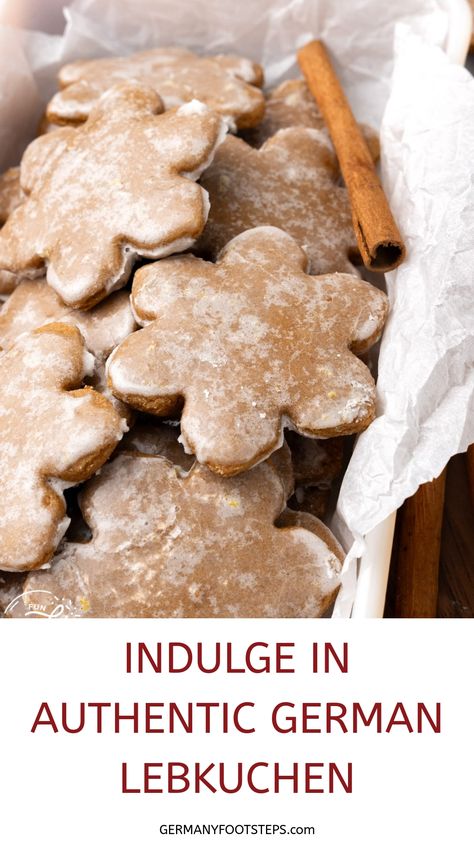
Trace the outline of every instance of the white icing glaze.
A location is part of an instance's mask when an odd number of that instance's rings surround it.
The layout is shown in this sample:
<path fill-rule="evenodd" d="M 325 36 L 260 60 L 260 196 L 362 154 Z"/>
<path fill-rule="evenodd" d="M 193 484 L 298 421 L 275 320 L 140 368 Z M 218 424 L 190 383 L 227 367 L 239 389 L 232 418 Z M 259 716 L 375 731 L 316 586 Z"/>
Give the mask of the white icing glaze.
<path fill-rule="evenodd" d="M 269 462 L 233 479 L 221 479 L 197 464 L 183 477 L 171 463 L 161 457 L 123 453 L 103 468 L 101 477 L 90 482 L 82 495 L 82 509 L 93 534 L 90 544 L 63 544 L 48 572 L 30 575 L 25 590 L 42 587 L 70 599 L 87 616 L 177 617 L 230 616 L 317 616 L 326 608 L 338 585 L 341 551 L 331 534 L 315 518 L 288 513 L 285 528 L 276 528 L 274 522 L 285 506 L 284 485 Z M 288 560 L 291 559 L 292 575 L 288 575 Z"/>
<path fill-rule="evenodd" d="M 61 69 L 60 78 L 63 89 L 54 96 L 47 109 L 48 118 L 58 122 L 85 120 L 97 99 L 109 88 L 118 83 L 130 80 L 137 80 L 157 91 L 167 109 L 196 99 L 201 101 L 239 127 L 254 125 L 259 121 L 264 109 L 263 93 L 252 84 L 261 82 L 262 72 L 259 66 L 239 57 L 222 55 L 200 57 L 186 50 L 177 51 L 173 48 L 161 48 L 124 57 L 76 62 Z"/>
<path fill-rule="evenodd" d="M 197 99 L 193 99 L 188 102 L 182 105 L 178 108 L 178 112 L 180 115 L 199 114 L 205 113 L 208 109 L 206 105 Z"/>
<path fill-rule="evenodd" d="M 234 123 L 222 118 L 216 142 L 208 157 L 200 166 L 189 172 L 181 173 L 192 180 L 198 180 L 202 174 L 212 163 L 217 149 L 225 139 L 228 130 L 233 130 Z M 179 113 L 183 113 L 183 109 L 189 109 L 184 113 L 203 113 L 207 110 L 206 106 L 194 99 L 193 101 L 183 106 L 179 109 Z M 203 202 L 205 202 L 207 208 L 205 211 L 205 219 L 207 222 L 210 206 L 208 192 L 203 189 Z M 185 249 L 176 249 L 176 251 L 181 251 Z M 189 106 L 193 106 L 192 110 Z M 199 106 L 202 108 L 195 108 Z"/>
<path fill-rule="evenodd" d="M 146 326 L 123 342 L 110 357 L 108 372 L 113 392 L 141 410 L 159 411 L 165 398 L 165 413 L 173 396 L 184 396 L 181 440 L 186 450 L 194 452 L 199 461 L 226 473 L 247 468 L 281 446 L 284 423 L 312 437 L 352 432 L 369 424 L 374 412 L 374 383 L 366 367 L 348 350 L 363 351 L 379 335 L 386 313 L 386 298 L 380 291 L 351 275 L 337 274 L 316 277 L 305 274 L 306 256 L 291 237 L 277 229 L 265 227 L 245 232 L 228 244 L 215 265 L 191 256 L 171 258 L 138 270 L 131 295 L 137 320 Z M 367 338 L 368 314 L 374 330 Z"/>
<path fill-rule="evenodd" d="M 205 256 L 215 256 L 234 236 L 257 226 L 271 225 L 285 230 L 303 247 L 310 261 L 310 270 L 314 275 L 337 271 L 357 273 L 348 259 L 350 254 L 358 252 L 346 189 L 337 184 L 338 174 L 337 159 L 326 134 L 310 128 L 290 128 L 279 131 L 258 150 L 251 147 L 239 138 L 228 136 L 217 151 L 214 161 L 203 175 L 201 184 L 209 191 L 211 209 L 206 227 L 198 243 L 198 250 Z"/>
<path fill-rule="evenodd" d="M 64 325 L 53 325 L 40 331 L 22 335 L 12 347 L 0 355 L 0 447 L 2 454 L 2 470 L 0 478 L 0 570 L 25 570 L 44 562 L 53 551 L 67 528 L 62 493 L 65 488 L 91 475 L 122 435 L 125 427 L 109 403 L 91 391 L 69 394 L 69 390 L 78 387 L 93 361 L 93 356 L 86 351 L 78 329 Z"/>
<path fill-rule="evenodd" d="M 158 100 L 154 91 L 131 83 L 109 90 L 84 125 L 77 129 L 65 128 L 39 138 L 27 149 L 21 166 L 31 182 L 31 194 L 11 216 L 0 233 L 0 266 L 15 271 L 36 271 L 38 262 L 46 263 L 48 281 L 68 306 L 88 306 L 126 283 L 136 256 L 159 258 L 190 247 L 206 223 L 207 195 L 195 182 L 226 133 L 222 119 L 199 103 L 192 103 L 188 109 L 156 114 Z"/>

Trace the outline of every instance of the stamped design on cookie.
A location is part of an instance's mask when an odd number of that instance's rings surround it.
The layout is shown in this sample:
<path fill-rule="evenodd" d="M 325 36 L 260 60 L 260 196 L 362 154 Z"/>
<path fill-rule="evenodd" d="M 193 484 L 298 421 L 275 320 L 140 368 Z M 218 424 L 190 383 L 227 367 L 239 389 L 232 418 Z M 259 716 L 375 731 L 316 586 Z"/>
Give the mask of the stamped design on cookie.
<path fill-rule="evenodd" d="M 366 351 L 379 337 L 387 311 L 386 295 L 353 275 L 335 274 L 316 277 L 306 274 L 307 256 L 294 240 L 280 229 L 266 227 L 247 231 L 230 242 L 215 265 L 190 255 L 163 260 L 138 270 L 131 295 L 137 320 L 146 327 L 127 338 L 109 357 L 108 377 L 114 394 L 137 409 L 167 417 L 184 405 L 181 421 L 182 441 L 198 460 L 220 474 L 231 475 L 247 469 L 281 446 L 283 425 L 292 426 L 303 435 L 329 437 L 363 430 L 373 419 L 375 411 L 375 385 L 367 368 L 355 355 Z"/>
<path fill-rule="evenodd" d="M 78 128 L 66 127 L 38 138 L 27 148 L 21 163 L 21 183 L 28 199 L 10 215 L 0 234 L 0 267 L 18 273 L 36 274 L 47 268 L 47 280 L 69 307 L 91 307 L 115 289 L 125 284 L 136 256 L 158 257 L 188 248 L 203 229 L 208 213 L 207 192 L 195 182 L 212 157 L 225 132 L 222 119 L 197 101 L 162 114 L 162 103 L 153 90 L 129 83 L 112 89 L 99 100 L 86 123 Z"/>
<path fill-rule="evenodd" d="M 94 536 L 88 544 L 64 544 L 48 570 L 28 575 L 26 590 L 46 589 L 82 608 L 85 617 L 317 617 L 327 609 L 336 594 L 343 552 L 331 534 L 318 520 L 308 517 L 302 526 L 296 513 L 288 514 L 288 525 L 278 529 L 274 522 L 285 508 L 286 496 L 280 476 L 270 464 L 264 463 L 237 478 L 223 479 L 197 464 L 185 476 L 163 457 L 123 453 L 106 466 L 98 477 L 90 481 L 82 494 L 81 507 Z"/>
<path fill-rule="evenodd" d="M 0 479 L 0 570 L 22 571 L 39 567 L 49 560 L 68 526 L 62 492 L 65 487 L 76 484 L 90 477 L 107 459 L 126 429 L 123 421 L 107 399 L 90 388 L 78 388 L 93 364 L 78 328 L 71 325 L 55 323 L 21 336 L 12 347 L 1 355 L 0 376 L 0 448 L 2 455 L 2 469 Z"/>

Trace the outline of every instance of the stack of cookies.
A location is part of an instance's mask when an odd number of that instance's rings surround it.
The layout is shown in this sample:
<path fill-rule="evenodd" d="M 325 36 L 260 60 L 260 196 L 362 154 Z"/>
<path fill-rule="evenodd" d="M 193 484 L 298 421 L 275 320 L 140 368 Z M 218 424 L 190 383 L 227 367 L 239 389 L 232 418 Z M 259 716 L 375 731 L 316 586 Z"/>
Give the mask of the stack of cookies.
<path fill-rule="evenodd" d="M 262 68 L 232 54 L 204 57 L 172 47 L 120 58 L 76 62 L 60 70 L 60 89 L 48 105 L 39 136 L 28 146 L 19 165 L 0 179 L 0 293 L 5 300 L 0 315 L 0 438 L 3 464 L 0 481 L 0 603 L 4 607 L 21 592 L 24 606 L 39 590 L 51 593 L 77 617 L 315 617 L 327 612 L 338 590 L 343 551 L 322 521 L 330 483 L 341 467 L 343 437 L 365 429 L 375 416 L 375 385 L 361 356 L 379 339 L 387 312 L 386 296 L 361 278 L 353 265 L 358 257 L 349 204 L 332 147 L 318 111 L 302 81 L 288 82 L 264 96 Z M 374 134 L 364 129 L 375 158 L 379 152 Z"/>

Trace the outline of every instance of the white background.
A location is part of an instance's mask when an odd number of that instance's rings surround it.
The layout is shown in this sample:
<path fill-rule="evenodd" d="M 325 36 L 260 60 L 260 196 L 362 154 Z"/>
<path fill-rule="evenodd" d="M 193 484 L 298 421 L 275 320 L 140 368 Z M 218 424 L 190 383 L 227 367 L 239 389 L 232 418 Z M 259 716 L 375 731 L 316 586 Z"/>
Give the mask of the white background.
<path fill-rule="evenodd" d="M 376 841 L 472 839 L 472 772 L 474 691 L 472 673 L 473 622 L 467 621 L 221 621 L 115 621 L 71 620 L 58 623 L 18 621 L 1 622 L 0 768 L 1 832 L 3 838 L 46 840 L 139 840 L 143 842 L 160 838 L 159 828 L 162 823 L 268 823 L 315 826 L 320 842 L 350 839 Z M 354 791 L 352 795 L 255 795 L 244 790 L 242 794 L 128 795 L 121 794 L 121 763 L 126 760 L 137 781 L 145 762 L 223 762 L 284 761 L 354 763 Z M 135 701 L 256 701 L 256 735 L 166 735 L 64 734 L 40 727 L 34 736 L 30 731 L 40 703 L 46 699 L 56 711 L 61 701 L 120 701 L 125 707 Z M 234 641 L 237 657 L 251 641 L 295 641 L 295 675 L 202 675 L 193 670 L 180 675 L 125 674 L 125 641 L 142 640 L 152 648 L 157 641 Z M 370 709 L 376 700 L 390 707 L 402 700 L 410 711 L 418 700 L 433 708 L 436 701 L 443 702 L 442 734 L 409 735 L 399 728 L 379 736 L 370 730 L 354 735 L 277 735 L 268 723 L 272 706 L 279 701 L 358 701 Z M 340 643 L 347 638 L 350 648 L 349 673 L 311 674 L 311 641 Z"/>

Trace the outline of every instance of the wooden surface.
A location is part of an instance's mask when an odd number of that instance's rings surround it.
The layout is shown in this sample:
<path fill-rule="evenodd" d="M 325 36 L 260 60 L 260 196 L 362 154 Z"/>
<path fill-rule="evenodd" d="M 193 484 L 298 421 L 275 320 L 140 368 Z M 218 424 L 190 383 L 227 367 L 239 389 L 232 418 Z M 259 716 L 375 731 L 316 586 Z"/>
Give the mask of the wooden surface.
<path fill-rule="evenodd" d="M 399 529 L 396 559 L 396 570 L 395 613 L 398 618 L 427 618 L 436 616 L 438 593 L 438 578 L 445 493 L 446 469 L 438 478 L 421 486 L 413 496 L 408 499 L 398 513 Z"/>
<path fill-rule="evenodd" d="M 469 494 L 467 463 L 465 453 L 453 458 L 449 464 L 446 488 L 446 499 L 442 533 L 439 588 L 437 616 L 447 618 L 474 618 L 474 516 Z"/>
<path fill-rule="evenodd" d="M 468 477 L 468 462 L 466 454 L 461 454 L 454 457 L 449 463 L 446 474 L 444 510 L 440 540 L 439 571 L 436 616 L 442 618 L 474 618 L 474 512 L 471 501 Z M 397 595 L 398 578 L 397 563 L 400 551 L 400 546 L 410 522 L 413 523 L 413 508 L 409 517 L 409 523 L 403 527 L 403 517 L 398 517 L 385 611 L 385 617 L 399 617 L 400 599 Z M 433 589 L 429 584 L 427 595 L 423 597 L 425 610 L 429 600 L 433 611 Z M 414 563 L 420 565 L 420 559 L 426 561 L 426 549 L 422 548 L 419 559 Z M 436 529 L 434 526 L 433 534 L 434 544 L 436 537 Z M 428 562 L 428 579 L 430 567 Z M 423 514 L 418 511 L 418 517 Z"/>

